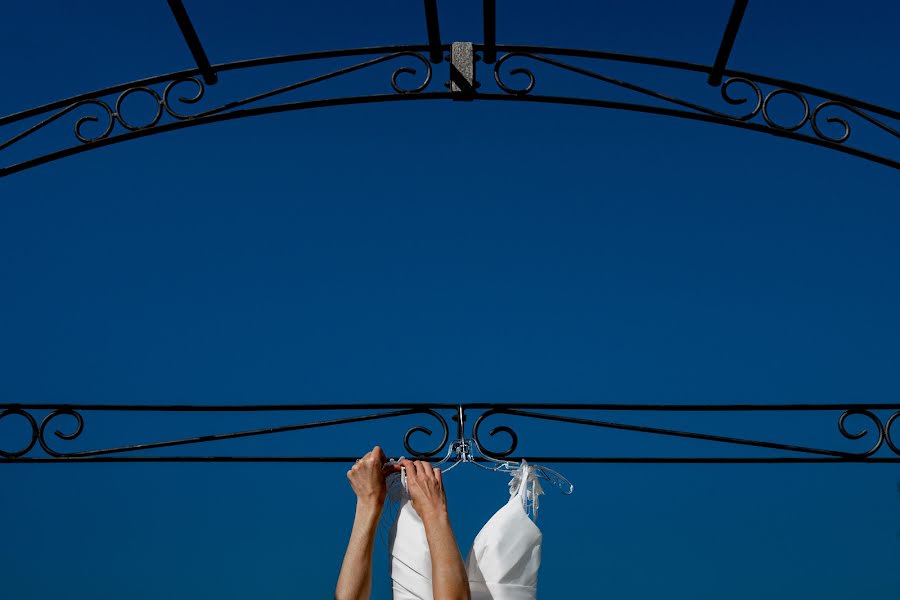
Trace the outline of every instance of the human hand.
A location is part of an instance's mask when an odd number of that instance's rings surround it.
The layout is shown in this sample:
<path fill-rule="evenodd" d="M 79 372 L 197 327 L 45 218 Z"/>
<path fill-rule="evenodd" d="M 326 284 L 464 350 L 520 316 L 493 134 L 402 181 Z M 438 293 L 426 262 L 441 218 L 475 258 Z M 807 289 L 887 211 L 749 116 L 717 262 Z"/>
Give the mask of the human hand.
<path fill-rule="evenodd" d="M 427 461 L 413 461 L 404 458 L 399 461 L 399 465 L 406 468 L 407 487 L 413 507 L 424 521 L 447 514 L 447 502 L 445 490 L 442 483 L 442 472 L 440 468 L 431 466 Z"/>
<path fill-rule="evenodd" d="M 386 496 L 384 465 L 386 457 L 380 446 L 376 445 L 372 450 L 356 461 L 353 467 L 347 471 L 347 476 L 353 490 L 357 496 L 358 502 L 382 506 Z"/>

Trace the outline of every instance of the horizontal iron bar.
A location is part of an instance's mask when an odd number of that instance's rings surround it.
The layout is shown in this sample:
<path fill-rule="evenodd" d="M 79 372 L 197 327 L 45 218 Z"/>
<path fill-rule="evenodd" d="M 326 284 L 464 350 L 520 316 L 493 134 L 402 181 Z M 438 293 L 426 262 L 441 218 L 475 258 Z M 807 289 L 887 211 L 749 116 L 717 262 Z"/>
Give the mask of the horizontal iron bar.
<path fill-rule="evenodd" d="M 823 458 L 789 457 L 757 458 L 673 457 L 577 457 L 528 456 L 504 457 L 500 460 L 517 462 L 523 459 L 535 463 L 623 463 L 730 464 L 823 463 L 885 463 L 900 464 L 900 458 Z M 276 457 L 254 456 L 176 456 L 148 457 L 100 456 L 94 457 L 51 458 L 47 457 L 10 459 L 0 458 L 0 463 L 26 463 L 30 464 L 53 463 L 81 463 L 100 462 L 104 463 L 137 462 L 185 463 L 226 462 L 278 462 L 301 463 L 317 462 L 324 463 L 353 463 L 360 457 Z M 420 460 L 433 463 L 438 462 L 441 458 L 416 458 Z M 476 456 L 477 462 L 494 462 Z"/>
<path fill-rule="evenodd" d="M 475 402 L 471 403 L 335 403 L 235 405 L 222 404 L 216 405 L 154 404 L 85 404 L 63 403 L 0 403 L 0 409 L 12 408 L 53 410 L 63 408 L 109 411 L 161 411 L 216 412 L 322 410 L 345 410 L 383 408 L 420 408 L 443 409 L 526 409 L 599 410 L 646 411 L 768 411 L 861 409 L 900 409 L 900 403 L 823 403 L 763 404 L 759 403 L 733 404 L 639 404 L 613 403 L 548 403 L 536 402 L 514 403 L 494 403 Z"/>
<path fill-rule="evenodd" d="M 431 450 L 420 451 L 410 446 L 410 436 L 418 432 L 430 436 L 434 433 L 428 427 L 417 425 L 408 430 L 404 438 L 404 447 L 410 456 L 436 461 L 450 440 L 448 423 L 438 410 L 452 410 L 458 425 L 457 440 L 465 438 L 465 410 L 484 410 L 474 422 L 471 437 L 484 455 L 503 459 L 514 454 L 519 436 L 508 426 L 490 428 L 489 436 L 502 432 L 509 435 L 511 443 L 506 450 L 491 451 L 483 446 L 478 427 L 487 418 L 501 415 L 621 430 L 807 454 L 802 457 L 623 457 L 619 456 L 591 457 L 584 456 L 524 457 L 529 460 L 545 460 L 551 462 L 794 462 L 899 462 L 900 458 L 870 458 L 885 444 L 898 456 L 900 452 L 892 439 L 892 427 L 900 416 L 900 404 L 835 403 L 831 404 L 742 404 L 717 405 L 564 403 L 482 403 L 460 404 L 391 403 L 227 405 L 132 405 L 49 403 L 2 403 L 0 407 L 0 417 L 19 416 L 31 425 L 31 441 L 18 449 L 0 451 L 1 462 L 29 462 L 27 455 L 37 442 L 50 457 L 35 457 L 43 462 L 109 460 L 113 462 L 144 461 L 182 462 L 227 461 L 244 461 L 343 462 L 348 457 L 295 456 L 256 457 L 250 456 L 134 456 L 121 454 L 220 441 L 402 417 L 429 415 L 440 425 L 439 444 Z M 867 437 L 868 429 L 853 433 L 847 431 L 843 422 L 850 416 L 866 416 L 874 423 L 877 440 L 867 452 L 851 452 L 639 425 L 584 418 L 580 416 L 559 414 L 560 410 L 600 411 L 673 410 L 701 412 L 744 411 L 825 411 L 844 410 L 838 421 L 838 429 L 844 437 L 853 440 Z M 82 413 L 110 411 L 171 413 L 250 412 L 344 411 L 362 409 L 383 409 L 372 414 L 335 415 L 328 420 L 275 426 L 71 452 L 58 452 L 48 444 L 48 425 L 57 417 L 66 416 L 77 419 L 77 428 L 67 433 L 57 429 L 54 435 L 66 441 L 80 437 L 84 424 Z M 885 422 L 872 411 L 886 408 L 895 411 Z M 29 411 L 51 410 L 40 422 Z M 523 410 L 530 408 L 554 409 L 556 414 Z"/>

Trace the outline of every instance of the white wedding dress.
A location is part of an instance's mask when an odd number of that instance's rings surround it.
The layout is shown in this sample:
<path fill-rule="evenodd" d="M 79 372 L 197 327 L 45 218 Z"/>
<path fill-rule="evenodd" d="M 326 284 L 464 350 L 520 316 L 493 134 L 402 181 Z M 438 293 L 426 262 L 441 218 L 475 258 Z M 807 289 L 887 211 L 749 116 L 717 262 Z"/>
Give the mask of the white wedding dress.
<path fill-rule="evenodd" d="M 523 461 L 509 485 L 511 498 L 486 523 L 476 537 L 468 554 L 466 566 L 472 600 L 535 600 L 537 579 L 541 558 L 542 532 L 527 514 L 527 500 L 531 499 L 536 511 L 538 497 L 542 491 L 531 466 Z M 396 473 L 389 476 L 389 488 L 399 495 L 400 509 L 389 535 L 390 571 L 393 587 L 393 600 L 433 600 L 431 576 L 431 560 L 423 523 L 410 502 L 405 483 L 405 474 Z M 401 478 L 402 485 L 397 485 L 390 478 Z"/>

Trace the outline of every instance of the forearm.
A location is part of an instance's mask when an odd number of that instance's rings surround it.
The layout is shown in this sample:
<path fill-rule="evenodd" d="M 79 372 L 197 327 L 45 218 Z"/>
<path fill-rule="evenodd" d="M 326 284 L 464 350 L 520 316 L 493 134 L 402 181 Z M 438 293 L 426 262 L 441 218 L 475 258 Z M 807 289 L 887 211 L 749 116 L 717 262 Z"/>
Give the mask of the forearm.
<path fill-rule="evenodd" d="M 451 527 L 449 517 L 445 511 L 436 515 L 423 519 L 432 563 L 432 579 L 433 595 L 435 600 L 470 600 L 470 594 L 467 575 L 463 561 Z"/>
<path fill-rule="evenodd" d="M 368 600 L 371 592 L 372 558 L 378 522 L 380 518 L 382 506 L 371 502 L 358 501 L 352 530 L 336 586 L 335 593 L 335 600 Z"/>

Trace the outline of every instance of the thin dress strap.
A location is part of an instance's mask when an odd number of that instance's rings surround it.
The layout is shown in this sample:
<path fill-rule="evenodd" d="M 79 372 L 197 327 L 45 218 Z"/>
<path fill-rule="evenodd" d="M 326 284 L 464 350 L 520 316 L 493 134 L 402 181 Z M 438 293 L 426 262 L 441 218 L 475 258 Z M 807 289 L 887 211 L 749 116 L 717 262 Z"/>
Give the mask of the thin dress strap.
<path fill-rule="evenodd" d="M 520 477 L 521 479 L 516 493 L 523 498 L 523 504 L 527 496 L 527 485 L 529 478 L 529 474 L 533 471 L 532 467 L 523 461 L 523 463 L 520 469 Z"/>
<path fill-rule="evenodd" d="M 521 466 L 515 471 L 514 478 L 510 485 L 511 491 L 511 496 L 519 498 L 527 515 L 528 511 L 528 501 L 531 500 L 532 506 L 532 513 L 536 521 L 538 510 L 538 498 L 544 492 L 534 473 L 535 466 L 527 464 L 523 459 Z M 528 489 L 528 482 L 532 483 L 531 490 Z M 515 491 L 511 490 L 515 484 Z"/>

